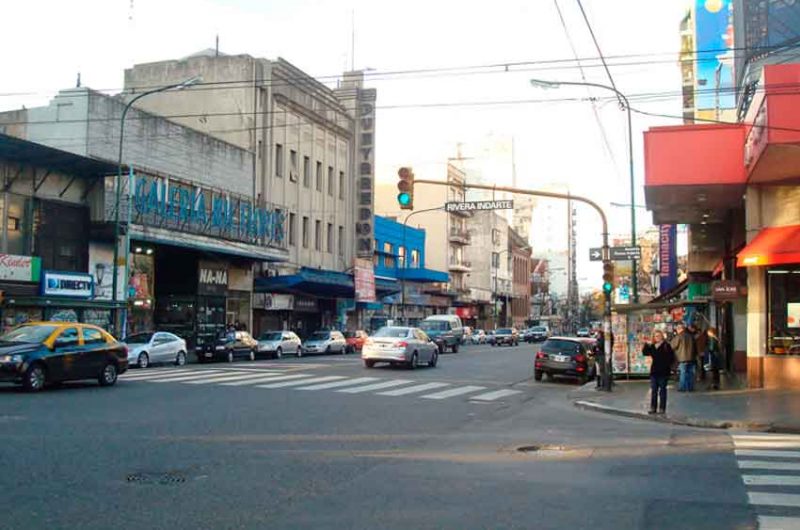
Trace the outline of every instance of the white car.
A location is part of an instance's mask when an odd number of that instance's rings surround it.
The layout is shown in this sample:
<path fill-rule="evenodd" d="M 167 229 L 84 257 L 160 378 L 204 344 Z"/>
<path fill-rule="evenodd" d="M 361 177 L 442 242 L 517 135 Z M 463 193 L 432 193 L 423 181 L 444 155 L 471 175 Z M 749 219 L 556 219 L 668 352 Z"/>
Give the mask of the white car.
<path fill-rule="evenodd" d="M 146 332 L 131 335 L 123 339 L 123 343 L 127 345 L 129 366 L 137 366 L 141 368 L 146 368 L 153 363 L 172 363 L 178 366 L 182 366 L 186 364 L 187 345 L 185 340 L 169 332 Z"/>
<path fill-rule="evenodd" d="M 325 354 L 336 353 L 345 354 L 347 351 L 346 339 L 342 333 L 337 331 L 318 331 L 311 334 L 306 340 L 298 354 L 300 356 L 307 354 Z"/>
<path fill-rule="evenodd" d="M 412 369 L 423 363 L 430 367 L 436 367 L 438 362 L 439 348 L 421 329 L 409 327 L 387 327 L 380 329 L 365 342 L 362 351 L 362 359 L 367 368 L 373 368 L 376 362 L 386 362 L 392 365 L 402 364 Z"/>
<path fill-rule="evenodd" d="M 291 354 L 299 356 L 302 355 L 301 348 L 301 339 L 292 331 L 268 331 L 261 334 L 258 339 L 258 354 L 268 354 L 275 358 L 281 359 L 284 354 Z"/>
<path fill-rule="evenodd" d="M 473 331 L 470 337 L 472 344 L 485 344 L 487 339 L 485 331 L 481 329 L 478 329 Z"/>

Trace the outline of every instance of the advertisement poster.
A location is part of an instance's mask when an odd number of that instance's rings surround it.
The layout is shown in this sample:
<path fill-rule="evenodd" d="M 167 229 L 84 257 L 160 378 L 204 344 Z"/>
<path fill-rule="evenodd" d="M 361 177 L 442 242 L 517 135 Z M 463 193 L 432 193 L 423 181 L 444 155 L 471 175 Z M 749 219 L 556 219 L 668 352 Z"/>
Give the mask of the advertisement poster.
<path fill-rule="evenodd" d="M 110 244 L 91 242 L 89 245 L 89 272 L 94 278 L 94 298 L 98 300 L 112 300 L 113 272 L 113 246 Z M 125 266 L 120 266 L 117 273 L 118 277 L 117 300 L 125 300 Z"/>
<path fill-rule="evenodd" d="M 678 283 L 677 244 L 677 229 L 676 225 L 659 225 L 659 292 L 662 294 L 669 291 L 675 287 Z"/>
<path fill-rule="evenodd" d="M 736 108 L 736 95 L 733 89 L 733 45 L 734 37 L 733 14 L 733 0 L 696 0 L 695 9 L 696 42 L 695 47 L 699 50 L 696 65 L 697 72 L 696 85 L 696 105 L 699 110 L 720 109 Z"/>
<path fill-rule="evenodd" d="M 375 286 L 375 280 L 372 259 L 354 259 L 354 271 L 355 291 L 356 301 L 361 302 L 372 302 L 376 301 Z"/>
<path fill-rule="evenodd" d="M 787 303 L 787 328 L 797 329 L 800 328 L 800 303 Z"/>

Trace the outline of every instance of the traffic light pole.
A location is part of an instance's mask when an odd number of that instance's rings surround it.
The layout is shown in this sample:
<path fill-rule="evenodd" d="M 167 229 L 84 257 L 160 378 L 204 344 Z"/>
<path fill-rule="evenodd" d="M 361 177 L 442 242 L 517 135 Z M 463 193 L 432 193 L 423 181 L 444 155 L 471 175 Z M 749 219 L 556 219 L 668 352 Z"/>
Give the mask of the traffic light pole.
<path fill-rule="evenodd" d="M 564 194 L 547 191 L 529 190 L 512 187 L 488 185 L 469 183 L 464 183 L 460 187 L 501 192 L 505 192 L 517 194 L 581 202 L 590 206 L 599 214 L 602 224 L 602 250 L 604 260 L 608 260 L 610 256 L 608 225 L 606 214 L 595 202 L 587 198 L 570 194 Z M 605 369 L 602 375 L 602 388 L 607 391 L 611 391 L 612 387 L 613 373 L 611 345 L 611 292 L 605 292 L 604 316 L 603 321 L 604 345 L 604 365 Z M 452 183 L 441 181 L 421 179 L 414 179 L 414 184 L 426 184 L 452 187 Z M 406 219 L 412 215 L 411 213 Z"/>
<path fill-rule="evenodd" d="M 410 212 L 405 218 L 403 224 L 403 246 L 404 252 L 403 265 L 402 269 L 408 269 L 408 261 L 410 254 L 407 247 L 407 243 L 406 232 L 408 220 L 415 214 L 429 212 L 444 209 L 442 207 L 433 208 L 415 211 Z M 403 325 L 407 325 L 406 318 L 406 296 L 405 279 L 406 273 L 404 270 L 400 272 L 401 292 L 401 312 L 403 323 Z"/>

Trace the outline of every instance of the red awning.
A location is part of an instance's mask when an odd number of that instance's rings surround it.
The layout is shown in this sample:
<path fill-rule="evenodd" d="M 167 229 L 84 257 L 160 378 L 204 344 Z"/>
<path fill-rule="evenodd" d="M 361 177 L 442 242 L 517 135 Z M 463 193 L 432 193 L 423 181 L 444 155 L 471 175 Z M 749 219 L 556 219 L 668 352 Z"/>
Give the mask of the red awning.
<path fill-rule="evenodd" d="M 761 230 L 758 234 L 737 256 L 737 266 L 741 267 L 789 264 L 800 264 L 800 224 L 780 227 L 772 227 Z"/>

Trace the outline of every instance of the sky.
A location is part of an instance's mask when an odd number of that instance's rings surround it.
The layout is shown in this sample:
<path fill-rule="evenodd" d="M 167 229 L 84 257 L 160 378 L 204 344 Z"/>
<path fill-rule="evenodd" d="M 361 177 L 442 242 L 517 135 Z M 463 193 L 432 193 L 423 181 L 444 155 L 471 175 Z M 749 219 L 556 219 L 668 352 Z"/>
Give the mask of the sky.
<path fill-rule="evenodd" d="M 378 180 L 393 180 L 400 165 L 411 165 L 419 178 L 443 178 L 448 157 L 457 157 L 457 144 L 480 145 L 486 137 L 513 137 L 518 186 L 534 189 L 555 182 L 566 185 L 573 194 L 591 197 L 608 210 L 611 234 L 630 232 L 630 210 L 609 203 L 630 204 L 626 115 L 605 90 L 563 86 L 553 89 L 532 88 L 529 79 L 609 83 L 576 0 L 503 0 L 490 2 L 438 1 L 296 0 L 30 0 L 4 5 L 4 19 L 35 22 L 6 24 L 0 35 L 1 49 L 14 51 L 0 56 L 0 110 L 43 105 L 60 89 L 75 86 L 78 71 L 84 86 L 112 91 L 121 89 L 124 69 L 138 63 L 180 58 L 213 45 L 218 34 L 221 52 L 271 58 L 282 57 L 308 73 L 335 87 L 336 75 L 351 68 L 367 70 L 367 84 L 378 89 L 376 166 Z M 581 0 L 618 89 L 629 96 L 635 109 L 679 116 L 681 112 L 678 27 L 686 6 L 685 0 Z M 598 216 L 588 208 L 578 209 L 578 276 L 589 282 L 600 274 L 599 265 L 588 262 L 588 248 L 601 245 Z M 642 133 L 650 126 L 679 124 L 681 120 L 634 115 L 632 122 L 637 205 L 644 202 Z M 636 220 L 641 232 L 651 223 L 651 214 L 639 207 Z M 578 56 L 587 59 L 583 73 L 577 68 L 570 39 Z M 556 6 L 560 7 L 567 29 L 561 24 Z"/>

